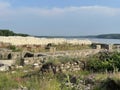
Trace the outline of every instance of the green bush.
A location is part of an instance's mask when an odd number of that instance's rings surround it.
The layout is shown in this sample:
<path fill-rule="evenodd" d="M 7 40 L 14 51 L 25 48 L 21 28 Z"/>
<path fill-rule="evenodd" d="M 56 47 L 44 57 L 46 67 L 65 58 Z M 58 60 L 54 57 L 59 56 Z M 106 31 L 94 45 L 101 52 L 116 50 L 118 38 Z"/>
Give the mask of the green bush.
<path fill-rule="evenodd" d="M 117 79 L 117 80 L 113 78 L 108 78 L 102 81 L 100 81 L 102 82 L 93 89 L 95 90 L 120 90 L 120 80 Z"/>
<path fill-rule="evenodd" d="M 112 53 L 108 53 L 102 52 L 104 53 L 100 53 L 88 59 L 90 60 L 87 60 L 87 69 L 90 70 L 97 72 L 102 71 L 107 71 L 105 70 L 110 71 L 114 71 L 115 68 L 119 68 L 117 69 L 120 70 L 120 53 L 115 53 L 117 52 Z"/>
<path fill-rule="evenodd" d="M 20 51 L 22 50 L 18 48 L 14 45 L 10 45 L 9 48 L 10 49 L 14 52 Z"/>

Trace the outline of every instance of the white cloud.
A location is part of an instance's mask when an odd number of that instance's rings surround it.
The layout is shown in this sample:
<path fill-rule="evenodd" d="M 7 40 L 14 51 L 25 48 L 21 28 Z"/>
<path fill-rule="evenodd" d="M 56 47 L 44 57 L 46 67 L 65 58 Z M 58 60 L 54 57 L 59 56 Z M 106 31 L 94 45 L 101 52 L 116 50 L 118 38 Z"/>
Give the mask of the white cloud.
<path fill-rule="evenodd" d="M 99 6 L 87 6 L 75 7 L 71 6 L 71 7 L 60 8 L 56 8 L 56 7 L 50 9 L 38 8 L 33 8 L 35 7 L 31 8 L 31 7 L 20 8 L 20 13 L 24 14 L 24 13 L 28 14 L 27 13 L 31 14 L 42 15 L 48 16 L 55 15 L 68 14 L 66 13 L 70 14 L 68 13 L 81 14 L 97 14 L 111 16 L 119 15 L 120 13 L 120 8 L 114 8 Z"/>
<path fill-rule="evenodd" d="M 84 14 L 82 15 L 87 14 L 98 15 L 102 15 L 111 16 L 120 15 L 120 8 L 113 8 L 102 6 L 84 6 L 76 7 L 74 6 L 62 8 L 58 8 L 54 7 L 49 9 L 47 9 L 36 7 L 22 7 L 16 8 L 12 7 L 12 5 L 10 3 L 6 2 L 0 2 L 0 18 L 3 17 L 1 18 L 5 17 L 6 19 L 6 17 L 15 16 L 13 17 L 28 15 L 32 15 L 47 16 L 57 16 L 57 15 L 59 16 L 64 14 L 68 14 L 69 15 L 70 13 L 77 14 Z"/>

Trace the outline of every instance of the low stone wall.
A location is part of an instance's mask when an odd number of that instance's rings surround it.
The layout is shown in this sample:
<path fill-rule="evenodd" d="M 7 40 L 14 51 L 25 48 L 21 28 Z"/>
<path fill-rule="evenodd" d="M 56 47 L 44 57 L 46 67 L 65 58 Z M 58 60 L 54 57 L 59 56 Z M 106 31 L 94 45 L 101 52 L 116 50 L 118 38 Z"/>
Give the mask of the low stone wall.
<path fill-rule="evenodd" d="M 93 55 L 103 50 L 101 49 L 86 49 L 84 50 L 78 50 L 64 51 L 58 51 L 52 54 L 53 53 L 48 53 L 48 55 L 57 56 L 64 56 L 77 57 L 85 57 L 89 55 Z"/>
<path fill-rule="evenodd" d="M 15 60 L 0 60 L 0 63 L 3 64 L 10 66 L 14 64 L 15 62 Z"/>
<path fill-rule="evenodd" d="M 35 54 L 34 53 L 34 57 L 29 57 L 23 58 L 24 60 L 24 64 L 27 65 L 37 63 L 46 62 L 47 61 L 49 57 L 53 57 L 54 58 L 60 56 L 61 56 L 65 57 L 63 56 L 67 57 L 65 56 L 72 57 L 84 57 L 88 56 L 93 55 L 101 51 L 102 50 L 92 49 L 88 49 L 84 50 L 72 51 L 61 51 L 60 53 L 60 51 L 53 54 L 51 53 L 41 53 L 46 56 L 39 56 L 39 57 Z"/>
<path fill-rule="evenodd" d="M 79 60 L 75 61 L 71 61 L 73 62 L 69 61 L 64 63 L 61 63 L 56 65 L 53 63 L 45 63 L 50 61 L 48 61 L 50 57 L 55 58 L 59 57 L 57 56 L 62 56 L 62 57 L 66 56 L 71 57 L 84 57 L 88 56 L 93 55 L 101 51 L 102 50 L 90 49 L 86 49 L 86 50 L 70 51 L 66 51 L 56 52 L 54 55 L 50 53 L 42 53 L 43 55 L 46 54 L 45 56 L 35 57 L 24 58 L 24 65 L 33 65 L 35 69 L 36 68 L 41 69 L 42 72 L 48 72 L 52 71 L 53 73 L 60 72 L 73 71 L 77 71 L 85 69 L 85 63 Z"/>
<path fill-rule="evenodd" d="M 31 58 L 24 58 L 24 64 L 27 65 L 33 65 L 35 63 L 41 64 L 42 61 L 43 63 L 43 57 L 35 57 Z"/>
<path fill-rule="evenodd" d="M 62 72 L 71 71 L 69 72 L 75 71 L 79 71 L 84 69 L 84 63 L 83 63 L 79 61 L 75 62 L 71 62 L 73 63 L 69 62 L 65 64 L 62 64 L 58 67 L 60 68 Z"/>
<path fill-rule="evenodd" d="M 40 70 L 42 73 L 53 72 L 55 74 L 61 72 L 65 72 L 69 71 L 70 72 L 83 70 L 85 68 L 84 65 L 85 67 L 84 63 L 80 62 L 82 61 L 76 61 L 78 62 L 75 61 L 73 62 L 61 63 L 61 64 L 47 63 L 43 64 Z"/>

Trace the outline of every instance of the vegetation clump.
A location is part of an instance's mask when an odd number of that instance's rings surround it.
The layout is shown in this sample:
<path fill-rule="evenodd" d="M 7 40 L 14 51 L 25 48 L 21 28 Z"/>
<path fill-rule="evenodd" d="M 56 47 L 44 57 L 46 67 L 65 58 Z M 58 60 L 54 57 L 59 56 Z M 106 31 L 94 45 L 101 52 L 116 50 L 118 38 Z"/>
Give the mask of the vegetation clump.
<path fill-rule="evenodd" d="M 67 43 L 63 43 L 63 44 L 54 45 L 54 44 L 50 46 L 56 47 L 57 51 L 61 51 L 72 50 L 77 50 L 90 49 L 92 47 L 89 45 L 85 45 L 73 44 L 75 45 Z"/>
<path fill-rule="evenodd" d="M 114 70 L 118 70 L 119 72 L 120 68 L 120 53 L 114 52 L 115 53 L 106 52 L 102 52 L 98 54 L 93 56 L 94 57 L 89 58 L 89 60 L 87 62 L 87 67 L 85 67 L 89 70 L 91 70 L 95 72 L 105 72 L 107 70 L 108 71 L 112 71 L 113 73 Z"/>
<path fill-rule="evenodd" d="M 102 80 L 101 81 L 98 85 L 94 87 L 94 90 L 120 90 L 120 79 L 117 78 L 116 80 L 113 76 L 112 78 L 108 77 L 106 79 Z"/>
<path fill-rule="evenodd" d="M 14 52 L 17 52 L 23 50 L 19 48 L 18 48 L 14 45 L 10 45 L 8 48 Z"/>
<path fill-rule="evenodd" d="M 0 36 L 30 36 L 28 34 L 16 33 L 12 32 L 14 31 L 6 30 L 1 30 L 0 28 Z"/>

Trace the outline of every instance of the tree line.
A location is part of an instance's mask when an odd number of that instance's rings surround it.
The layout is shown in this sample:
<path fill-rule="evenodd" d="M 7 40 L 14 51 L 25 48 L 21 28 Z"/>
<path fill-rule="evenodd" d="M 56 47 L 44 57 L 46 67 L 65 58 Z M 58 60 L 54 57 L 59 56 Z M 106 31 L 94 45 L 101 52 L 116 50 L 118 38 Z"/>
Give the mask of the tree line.
<path fill-rule="evenodd" d="M 12 32 L 14 31 L 8 30 L 4 30 L 0 29 L 0 36 L 30 36 L 28 34 L 16 33 Z"/>

